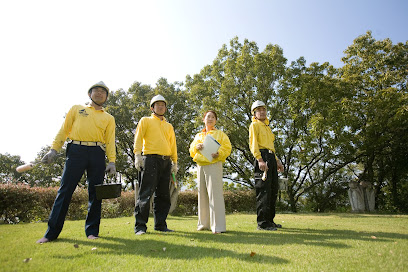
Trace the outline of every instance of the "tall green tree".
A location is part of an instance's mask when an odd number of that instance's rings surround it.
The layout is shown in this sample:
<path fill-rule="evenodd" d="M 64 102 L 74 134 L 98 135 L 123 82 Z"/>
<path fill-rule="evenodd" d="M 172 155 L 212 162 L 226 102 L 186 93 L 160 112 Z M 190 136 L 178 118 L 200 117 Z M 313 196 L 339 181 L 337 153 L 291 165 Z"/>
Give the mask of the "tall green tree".
<path fill-rule="evenodd" d="M 17 167 L 24 164 L 24 163 L 18 155 L 11 155 L 7 153 L 3 154 L 0 154 L 0 183 L 11 184 L 15 184 L 19 182 L 23 183 L 27 183 L 28 182 L 28 178 L 25 173 L 19 173 L 15 171 L 16 167 Z"/>
<path fill-rule="evenodd" d="M 289 187 L 287 192 L 290 206 L 292 211 L 296 211 L 300 199 L 309 197 L 313 195 L 318 199 L 317 193 L 323 200 L 323 188 L 327 187 L 338 177 L 337 173 L 347 165 L 355 161 L 358 155 L 350 145 L 347 136 L 346 125 L 341 115 L 340 101 L 349 94 L 337 77 L 337 70 L 327 63 L 319 64 L 314 62 L 307 68 L 305 58 L 300 58 L 289 66 L 281 83 L 276 99 L 276 117 L 272 119 L 273 126 L 279 129 L 277 145 L 278 154 L 282 154 L 282 161 L 285 167 L 285 173 L 290 179 Z M 343 181 L 343 195 L 347 193 Z M 319 209 L 323 211 L 322 205 Z"/>
<path fill-rule="evenodd" d="M 408 42 L 393 45 L 390 39 L 377 41 L 372 36 L 370 31 L 359 37 L 345 50 L 345 56 L 342 60 L 345 64 L 341 69 L 341 79 L 348 84 L 350 89 L 353 93 L 353 98 L 343 100 L 344 115 L 350 124 L 350 130 L 355 136 L 351 139 L 357 151 L 364 154 L 359 161 L 363 166 L 363 170 L 359 175 L 360 180 L 369 182 L 375 186 L 378 198 L 378 205 L 384 203 L 385 194 L 384 187 L 388 187 L 388 191 L 391 192 L 393 205 L 396 207 L 406 200 L 401 200 L 398 192 L 402 186 L 406 186 L 408 167 L 407 161 L 408 129 L 408 115 L 407 106 L 408 98 L 407 89 L 408 67 Z"/>

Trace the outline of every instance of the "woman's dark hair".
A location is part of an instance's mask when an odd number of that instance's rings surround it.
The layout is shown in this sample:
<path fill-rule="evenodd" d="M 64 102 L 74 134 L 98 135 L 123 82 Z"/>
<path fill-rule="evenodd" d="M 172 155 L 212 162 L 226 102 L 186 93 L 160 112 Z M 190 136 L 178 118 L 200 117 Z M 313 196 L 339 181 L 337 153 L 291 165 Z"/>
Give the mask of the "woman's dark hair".
<path fill-rule="evenodd" d="M 207 114 L 208 113 L 210 112 L 213 113 L 217 121 L 217 115 L 215 111 L 211 110 L 207 110 L 204 114 L 203 116 L 203 120 Z"/>

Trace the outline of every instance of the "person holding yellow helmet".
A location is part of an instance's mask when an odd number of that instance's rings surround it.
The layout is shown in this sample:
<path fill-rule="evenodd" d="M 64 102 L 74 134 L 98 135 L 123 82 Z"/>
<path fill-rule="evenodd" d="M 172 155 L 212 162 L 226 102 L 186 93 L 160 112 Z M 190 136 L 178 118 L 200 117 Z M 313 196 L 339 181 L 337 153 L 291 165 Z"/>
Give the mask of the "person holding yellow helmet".
<path fill-rule="evenodd" d="M 279 159 L 276 157 L 274 144 L 275 136 L 272 132 L 269 126 L 269 121 L 266 116 L 266 106 L 264 102 L 257 100 L 251 105 L 252 121 L 249 128 L 249 145 L 251 152 L 255 158 L 255 182 L 257 209 L 257 228 L 260 230 L 275 230 L 282 227 L 280 224 L 276 224 L 274 221 L 276 210 L 276 202 L 279 188 L 278 179 L 278 171 L 283 172 L 283 166 Z"/>
<path fill-rule="evenodd" d="M 115 162 L 116 158 L 115 137 L 115 121 L 114 117 L 105 111 L 102 105 L 106 102 L 109 92 L 109 88 L 101 81 L 91 86 L 88 91 L 88 95 L 91 100 L 90 105 L 74 105 L 69 111 L 66 116 L 63 124 L 52 144 L 51 149 L 42 159 L 42 163 L 49 164 L 55 161 L 57 155 L 57 151 L 61 149 L 67 138 L 70 139 L 66 149 L 66 160 L 60 186 L 48 222 L 48 228 L 44 236 L 36 242 L 39 243 L 45 243 L 57 239 L 62 230 L 72 195 L 80 179 L 86 170 L 87 174 L 88 191 L 89 195 L 88 210 L 85 227 L 85 232 L 88 239 L 96 239 L 99 235 L 99 229 L 101 217 L 101 200 L 96 199 L 96 193 L 95 186 L 103 182 L 105 171 L 112 175 L 116 173 Z M 105 168 L 105 153 L 109 161 L 108 165 Z"/>
<path fill-rule="evenodd" d="M 164 116 L 167 109 L 167 102 L 162 95 L 155 95 L 150 102 L 151 116 L 141 118 L 137 126 L 134 141 L 135 167 L 141 173 L 141 177 L 139 181 L 139 194 L 136 201 L 135 212 L 135 235 L 141 235 L 146 233 L 150 207 L 150 200 L 154 192 L 154 229 L 158 231 L 167 232 L 174 231 L 167 228 L 166 220 L 171 206 L 169 184 L 170 186 L 170 173 L 177 174 L 177 150 L 175 134 L 173 126 L 168 122 Z"/>

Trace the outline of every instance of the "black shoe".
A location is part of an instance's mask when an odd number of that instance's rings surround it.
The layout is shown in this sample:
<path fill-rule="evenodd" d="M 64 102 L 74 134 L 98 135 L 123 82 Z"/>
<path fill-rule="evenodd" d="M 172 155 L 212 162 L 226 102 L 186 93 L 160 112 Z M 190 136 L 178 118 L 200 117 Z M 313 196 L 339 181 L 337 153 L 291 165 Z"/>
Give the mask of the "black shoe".
<path fill-rule="evenodd" d="M 282 225 L 281 224 L 277 224 L 273 222 L 272 225 L 273 227 L 278 228 L 282 228 Z"/>
<path fill-rule="evenodd" d="M 138 230 L 134 233 L 137 235 L 142 235 L 146 234 L 146 231 L 140 230 Z"/>
<path fill-rule="evenodd" d="M 165 229 L 155 229 L 156 231 L 167 232 L 173 232 L 175 231 L 167 228 Z"/>
<path fill-rule="evenodd" d="M 267 227 L 263 228 L 259 226 L 256 228 L 259 230 L 271 231 L 275 231 L 278 229 L 275 227 Z"/>

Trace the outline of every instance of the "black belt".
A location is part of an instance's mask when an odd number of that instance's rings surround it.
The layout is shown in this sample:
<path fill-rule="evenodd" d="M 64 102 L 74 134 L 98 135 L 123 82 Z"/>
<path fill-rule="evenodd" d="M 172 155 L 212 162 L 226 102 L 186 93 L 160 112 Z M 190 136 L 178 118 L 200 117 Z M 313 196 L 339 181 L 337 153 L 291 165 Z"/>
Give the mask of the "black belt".
<path fill-rule="evenodd" d="M 270 153 L 273 154 L 274 152 L 270 150 L 266 149 L 259 149 L 260 152 Z"/>
<path fill-rule="evenodd" d="M 274 152 L 270 150 L 266 149 L 260 149 L 261 155 L 262 153 L 265 154 L 266 152 L 266 157 L 269 158 L 273 157 L 275 158 Z"/>
<path fill-rule="evenodd" d="M 167 156 L 155 154 L 147 154 L 143 156 L 157 158 L 164 160 L 169 160 L 170 158 L 170 156 Z"/>

